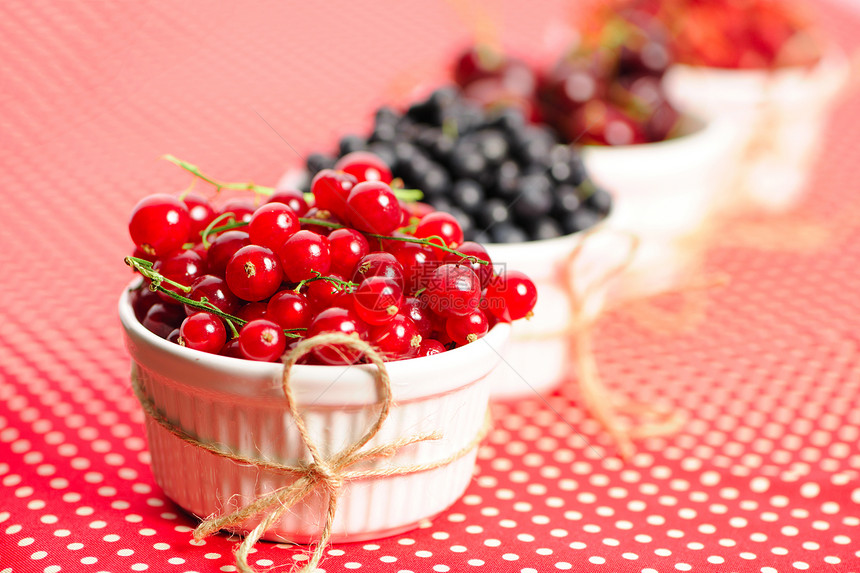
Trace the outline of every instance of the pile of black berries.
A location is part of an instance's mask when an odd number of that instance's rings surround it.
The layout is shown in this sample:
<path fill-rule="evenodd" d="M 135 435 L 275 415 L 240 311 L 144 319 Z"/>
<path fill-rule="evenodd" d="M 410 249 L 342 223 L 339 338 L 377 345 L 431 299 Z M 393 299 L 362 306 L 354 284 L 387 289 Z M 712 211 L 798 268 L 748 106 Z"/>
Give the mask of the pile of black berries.
<path fill-rule="evenodd" d="M 584 230 L 596 224 L 609 213 L 612 197 L 588 179 L 580 156 L 576 149 L 564 143 L 548 126 L 528 123 L 519 110 L 511 108 L 484 109 L 461 96 L 457 89 L 445 87 L 434 92 L 425 100 L 411 105 L 404 114 L 386 106 L 377 110 L 372 133 L 368 136 L 348 135 L 340 139 L 338 157 L 354 151 L 369 151 L 380 157 L 391 167 L 393 175 L 402 179 L 406 187 L 423 190 L 426 202 L 438 210 L 450 212 L 459 220 L 467 240 L 485 243 L 509 243 L 549 239 Z M 307 166 L 311 176 L 321 169 L 332 167 L 337 157 L 315 154 L 308 157 Z"/>

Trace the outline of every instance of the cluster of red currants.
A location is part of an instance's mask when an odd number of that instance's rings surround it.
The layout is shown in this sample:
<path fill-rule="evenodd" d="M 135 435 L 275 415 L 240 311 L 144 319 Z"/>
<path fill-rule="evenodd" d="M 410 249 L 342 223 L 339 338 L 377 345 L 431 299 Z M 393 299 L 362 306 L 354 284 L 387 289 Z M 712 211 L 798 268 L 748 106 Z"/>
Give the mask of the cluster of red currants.
<path fill-rule="evenodd" d="M 529 316 L 538 297 L 533 282 L 519 271 L 496 272 L 487 251 L 475 242 L 464 242 L 462 229 L 453 216 L 399 199 L 388 166 L 370 153 L 359 152 L 342 157 L 334 168 L 322 170 L 313 179 L 310 195 L 290 190 L 272 192 L 262 206 L 228 200 L 219 210 L 207 199 L 193 194 L 177 197 L 160 193 L 142 199 L 132 212 L 128 228 L 137 252 L 125 261 L 144 276 L 144 284 L 131 294 L 135 314 L 145 327 L 161 337 L 196 350 L 259 361 L 276 361 L 301 339 L 331 332 L 345 333 L 369 342 L 389 361 L 435 354 L 481 339 L 495 324 Z M 354 351 L 336 345 L 317 347 L 302 360 L 314 364 L 350 364 L 360 359 Z"/>

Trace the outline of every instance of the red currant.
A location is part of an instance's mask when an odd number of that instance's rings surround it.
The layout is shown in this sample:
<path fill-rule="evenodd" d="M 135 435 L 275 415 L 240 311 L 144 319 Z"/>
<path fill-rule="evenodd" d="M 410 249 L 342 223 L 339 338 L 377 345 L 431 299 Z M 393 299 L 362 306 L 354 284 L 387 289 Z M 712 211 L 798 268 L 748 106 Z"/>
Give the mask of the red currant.
<path fill-rule="evenodd" d="M 179 327 L 186 315 L 182 306 L 167 304 L 161 302 L 157 302 L 150 307 L 142 321 L 143 326 L 155 334 L 162 338 L 166 338 L 174 329 Z"/>
<path fill-rule="evenodd" d="M 189 239 L 193 242 L 199 240 L 201 232 L 207 228 L 207 227 L 217 215 L 216 211 L 207 199 L 197 194 L 188 194 L 183 197 L 182 202 L 188 207 L 191 222 Z"/>
<path fill-rule="evenodd" d="M 311 183 L 311 191 L 314 196 L 316 207 L 330 212 L 341 219 L 346 219 L 347 207 L 347 198 L 352 189 L 358 182 L 357 178 L 350 174 L 329 169 L 323 169 L 316 174 Z"/>
<path fill-rule="evenodd" d="M 219 353 L 220 355 L 235 358 L 244 359 L 244 354 L 243 356 L 239 347 L 239 337 L 227 341 L 224 345 Z"/>
<path fill-rule="evenodd" d="M 424 295 L 431 309 L 437 314 L 444 317 L 466 315 L 478 308 L 481 295 L 480 281 L 475 273 L 469 267 L 451 264 L 444 264 L 436 269 L 430 279 Z"/>
<path fill-rule="evenodd" d="M 220 352 L 226 341 L 226 330 L 220 318 L 208 312 L 202 311 L 189 316 L 181 323 L 179 344 L 195 350 L 216 354 Z"/>
<path fill-rule="evenodd" d="M 537 290 L 533 282 L 522 272 L 513 270 L 496 277 L 487 288 L 487 299 L 503 299 L 505 303 L 504 307 L 510 315 L 510 319 L 517 320 L 529 316 L 537 302 Z M 491 311 L 499 318 L 504 318 L 494 307 L 490 306 Z"/>
<path fill-rule="evenodd" d="M 285 204 L 276 202 L 266 204 L 258 208 L 253 214 L 249 222 L 248 229 L 251 243 L 267 247 L 274 250 L 280 246 L 300 229 L 299 219 L 295 212 Z"/>
<path fill-rule="evenodd" d="M 153 291 L 145 284 L 140 287 L 135 289 L 130 292 L 130 302 L 136 317 L 141 322 L 148 311 L 155 303 L 161 302 L 161 298 L 157 292 Z"/>
<path fill-rule="evenodd" d="M 258 319 L 247 323 L 242 328 L 239 334 L 239 349 L 242 355 L 247 359 L 266 362 L 276 361 L 282 356 L 286 348 L 286 336 L 279 326 L 270 320 Z"/>
<path fill-rule="evenodd" d="M 167 335 L 166 340 L 169 342 L 176 344 L 180 344 L 180 328 L 175 328 Z"/>
<path fill-rule="evenodd" d="M 351 311 L 341 308 L 334 307 L 321 311 L 312 321 L 307 332 L 308 338 L 325 333 L 337 332 L 356 336 L 360 339 L 367 339 L 367 326 Z M 360 358 L 361 353 L 340 345 L 322 346 L 314 348 L 313 353 L 316 358 L 324 364 L 352 364 Z"/>
<path fill-rule="evenodd" d="M 331 306 L 340 306 L 333 303 L 344 291 L 343 287 L 336 281 L 322 280 L 316 280 L 307 284 L 306 295 L 312 307 L 316 311 L 323 310 Z M 332 273 L 325 276 L 335 279 L 342 280 L 342 277 Z"/>
<path fill-rule="evenodd" d="M 283 329 L 287 330 L 303 328 L 307 328 L 312 318 L 310 304 L 306 296 L 302 294 L 289 290 L 285 290 L 279 292 L 272 296 L 267 305 L 266 315 L 268 319 L 274 321 Z"/>
<path fill-rule="evenodd" d="M 454 216 L 444 212 L 437 211 L 424 216 L 417 225 L 414 236 L 420 238 L 440 237 L 446 246 L 450 248 L 455 248 L 463 242 L 464 235 L 460 225 Z M 439 249 L 435 249 L 438 253 L 436 258 L 441 258 L 445 253 Z M 441 244 L 438 239 L 432 239 L 431 241 L 436 244 Z"/>
<path fill-rule="evenodd" d="M 205 262 L 201 256 L 193 250 L 183 250 L 171 254 L 156 261 L 152 268 L 166 278 L 184 286 L 189 286 L 198 278 L 205 274 Z M 177 287 L 165 281 L 161 283 L 163 288 L 184 296 L 187 294 Z M 159 293 L 164 301 L 171 304 L 182 304 L 165 293 Z"/>
<path fill-rule="evenodd" d="M 341 276 L 352 276 L 355 268 L 360 260 L 369 253 L 369 245 L 367 239 L 360 233 L 353 229 L 343 228 L 334 230 L 328 235 L 331 259 L 330 271 Z"/>
<path fill-rule="evenodd" d="M 420 244 L 408 242 L 399 242 L 392 250 L 394 256 L 402 266 L 404 273 L 405 292 L 413 293 L 424 287 L 438 264 L 434 248 Z"/>
<path fill-rule="evenodd" d="M 250 302 L 241 306 L 235 314 L 235 316 L 247 322 L 263 318 L 267 318 L 267 311 L 268 309 L 267 302 L 263 301 L 257 301 L 253 302 Z"/>
<path fill-rule="evenodd" d="M 196 279 L 191 285 L 192 291 L 186 296 L 196 301 L 200 301 L 205 298 L 207 303 L 217 308 L 223 312 L 231 315 L 235 314 L 240 306 L 241 302 L 229 288 L 226 282 L 223 278 L 212 275 L 203 275 Z M 198 312 L 199 309 L 185 304 L 185 311 L 189 316 Z"/>
<path fill-rule="evenodd" d="M 129 232 L 134 244 L 150 255 L 162 256 L 178 249 L 189 239 L 191 224 L 191 217 L 185 204 L 175 197 L 164 194 L 155 194 L 144 198 L 133 209 L 129 223 Z"/>
<path fill-rule="evenodd" d="M 241 222 L 249 222 L 256 208 L 252 201 L 244 199 L 231 199 L 222 205 L 219 214 L 234 213 L 230 220 Z"/>
<path fill-rule="evenodd" d="M 228 262 L 239 249 L 250 244 L 250 238 L 247 232 L 236 230 L 230 230 L 218 235 L 211 243 L 207 252 L 207 260 L 209 272 L 216 275 L 224 276 Z"/>
<path fill-rule="evenodd" d="M 445 352 L 445 348 L 443 344 L 437 340 L 433 339 L 423 338 L 418 350 L 417 356 L 420 357 L 433 355 Z"/>
<path fill-rule="evenodd" d="M 451 316 L 446 321 L 446 330 L 450 338 L 459 345 L 467 344 L 485 336 L 489 329 L 489 322 L 487 316 L 480 310 L 476 309 L 468 314 L 461 316 Z"/>
<path fill-rule="evenodd" d="M 291 282 L 297 282 L 314 277 L 316 272 L 325 275 L 330 269 L 331 261 L 328 238 L 306 230 L 300 230 L 284 242 L 277 251 L 284 270 L 285 275 Z"/>
<path fill-rule="evenodd" d="M 370 337 L 374 342 L 374 346 L 381 352 L 386 360 L 396 360 L 412 358 L 418 355 L 422 338 L 412 320 L 403 314 L 397 314 L 385 324 L 376 327 L 371 330 Z"/>
<path fill-rule="evenodd" d="M 359 182 L 370 181 L 380 181 L 389 185 L 393 178 L 389 166 L 380 158 L 372 153 L 364 151 L 356 151 L 347 154 L 340 158 L 334 165 L 334 170 L 346 172 L 356 177 Z"/>
<path fill-rule="evenodd" d="M 366 232 L 385 235 L 390 233 L 398 227 L 402 218 L 400 204 L 388 185 L 380 181 L 366 181 L 357 184 L 350 192 L 347 199 L 348 219 L 356 229 Z"/>
<path fill-rule="evenodd" d="M 457 247 L 457 251 L 468 257 L 473 257 L 480 261 L 486 261 L 488 264 L 482 264 L 478 262 L 472 262 L 467 258 L 454 253 L 446 253 L 443 258 L 443 262 L 468 265 L 478 276 L 480 280 L 482 288 L 486 288 L 489 284 L 493 277 L 493 266 L 489 255 L 484 247 L 478 243 L 468 241 L 462 243 Z"/>
<path fill-rule="evenodd" d="M 393 280 L 402 287 L 404 283 L 404 276 L 403 267 L 391 253 L 383 252 L 372 252 L 362 258 L 356 267 L 352 281 L 359 284 L 367 278 L 371 276 L 382 276 Z"/>
<path fill-rule="evenodd" d="M 268 199 L 267 203 L 281 203 L 285 204 L 289 207 L 300 217 L 304 216 L 308 211 L 310 207 L 306 201 L 304 195 L 301 191 L 289 189 L 290 190 L 277 190 Z"/>
<path fill-rule="evenodd" d="M 367 323 L 371 325 L 379 325 L 391 321 L 399 311 L 403 298 L 402 288 L 393 280 L 382 276 L 373 276 L 365 279 L 354 293 L 354 307 L 358 316 Z"/>
<path fill-rule="evenodd" d="M 433 316 L 426 302 L 422 299 L 414 297 L 409 297 L 404 300 L 403 306 L 401 312 L 407 316 L 412 320 L 421 336 L 425 338 L 429 338 L 433 329 Z"/>
<path fill-rule="evenodd" d="M 258 301 L 268 298 L 278 290 L 283 279 L 281 263 L 278 257 L 268 248 L 257 245 L 248 245 L 238 250 L 229 261 L 226 271 L 226 281 L 230 289 L 236 296 L 249 301 Z"/>

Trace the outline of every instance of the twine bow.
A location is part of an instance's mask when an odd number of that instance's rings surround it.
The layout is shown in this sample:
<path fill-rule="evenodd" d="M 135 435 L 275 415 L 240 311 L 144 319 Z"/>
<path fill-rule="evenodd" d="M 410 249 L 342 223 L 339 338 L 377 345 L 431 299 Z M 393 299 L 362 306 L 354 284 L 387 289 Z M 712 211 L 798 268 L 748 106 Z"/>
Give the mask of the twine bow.
<path fill-rule="evenodd" d="M 344 483 L 350 480 L 408 474 L 442 467 L 462 457 L 474 449 L 486 435 L 490 427 L 489 410 L 483 427 L 466 446 L 444 459 L 424 464 L 373 469 L 350 469 L 362 462 L 394 455 L 400 448 L 422 441 L 442 439 L 440 432 L 415 434 L 379 446 L 365 447 L 378 433 L 393 404 L 390 379 L 382 357 L 371 345 L 355 337 L 340 333 L 327 333 L 302 341 L 283 359 L 284 367 L 282 388 L 301 438 L 310 455 L 311 460 L 298 466 L 291 466 L 224 452 L 190 435 L 159 413 L 134 380 L 134 390 L 146 413 L 163 427 L 187 443 L 201 448 L 215 455 L 274 472 L 299 475 L 297 479 L 288 485 L 261 496 L 249 504 L 229 514 L 206 518 L 193 532 L 194 539 L 200 540 L 222 529 L 234 527 L 262 514 L 263 518 L 257 526 L 246 535 L 235 551 L 236 567 L 242 573 L 256 573 L 248 563 L 248 556 L 253 546 L 289 509 L 315 491 L 328 498 L 323 526 L 317 543 L 301 571 L 313 571 L 319 563 L 330 540 L 340 492 Z M 318 347 L 333 347 L 337 351 L 347 350 L 364 354 L 375 367 L 376 390 L 380 411 L 375 421 L 361 438 L 330 456 L 325 456 L 312 438 L 295 400 L 290 382 L 291 369 L 298 359 Z"/>

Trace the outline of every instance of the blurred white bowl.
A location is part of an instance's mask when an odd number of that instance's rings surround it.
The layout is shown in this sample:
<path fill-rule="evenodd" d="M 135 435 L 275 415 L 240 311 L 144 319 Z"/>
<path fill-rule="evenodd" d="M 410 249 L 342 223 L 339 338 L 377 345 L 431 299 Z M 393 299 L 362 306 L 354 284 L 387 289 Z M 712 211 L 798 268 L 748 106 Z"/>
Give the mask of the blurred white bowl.
<path fill-rule="evenodd" d="M 736 182 L 730 208 L 752 206 L 771 211 L 782 211 L 792 208 L 801 198 L 812 165 L 820 149 L 821 136 L 837 96 L 846 83 L 850 73 L 850 63 L 842 52 L 834 48 L 829 51 L 816 66 L 784 68 L 775 70 L 737 70 L 679 65 L 670 68 L 664 80 L 669 99 L 681 110 L 709 118 L 726 118 L 740 128 L 742 136 L 739 168 L 733 175 Z"/>
<path fill-rule="evenodd" d="M 511 338 L 502 356 L 502 362 L 489 376 L 491 383 L 491 398 L 501 400 L 529 397 L 550 392 L 567 379 L 575 378 L 576 374 L 571 369 L 569 341 L 571 329 L 585 322 L 593 322 L 603 310 L 610 282 L 604 280 L 607 274 L 623 263 L 631 243 L 627 238 L 607 229 L 605 221 L 589 231 L 581 232 L 554 239 L 513 244 L 485 244 L 495 268 L 522 271 L 534 281 L 538 291 L 537 304 L 530 319 L 517 321 L 512 324 Z M 572 307 L 566 284 L 565 273 L 569 273 L 575 293 L 581 300 L 582 310 L 578 318 Z M 574 261 L 569 260 L 570 255 L 581 246 L 579 253 Z"/>
<path fill-rule="evenodd" d="M 224 451 L 297 467 L 308 453 L 293 422 L 281 386 L 282 366 L 208 354 L 168 342 L 145 329 L 135 317 L 126 290 L 119 301 L 119 312 L 132 362 L 132 378 L 159 413 L 191 435 Z M 381 445 L 418 434 L 438 432 L 443 438 L 402 447 L 393 456 L 369 463 L 371 467 L 405 467 L 442 461 L 468 447 L 482 429 L 488 404 L 489 376 L 510 333 L 510 325 L 498 324 L 480 341 L 438 355 L 388 363 L 394 403 L 384 424 L 368 446 Z M 416 527 L 419 521 L 437 515 L 459 499 L 471 480 L 477 447 L 460 458 L 440 467 L 419 472 L 349 481 L 342 490 L 333 527 L 332 542 L 349 542 L 385 537 Z M 166 495 L 189 512 L 202 517 L 235 510 L 295 480 L 295 476 L 241 464 L 189 445 L 147 416 L 146 425 L 154 476 Z M 377 417 L 378 407 L 372 366 L 320 366 L 295 365 L 291 374 L 291 385 L 313 439 L 324 455 L 331 455 L 359 439 Z M 321 528 L 327 500 L 312 494 L 285 513 L 263 539 L 304 543 L 315 540 Z M 238 531 L 247 533 L 258 521 L 244 523 Z"/>
<path fill-rule="evenodd" d="M 624 146 L 583 146 L 582 153 L 587 172 L 596 183 L 609 191 L 615 199 L 614 210 L 607 222 L 609 228 L 630 233 L 640 239 L 636 257 L 613 285 L 611 297 L 613 303 L 658 293 L 676 287 L 689 267 L 693 238 L 703 231 L 717 211 L 721 195 L 726 193 L 731 182 L 729 176 L 742 135 L 732 122 L 722 117 L 705 122 L 688 117 L 684 135 L 662 142 Z"/>

